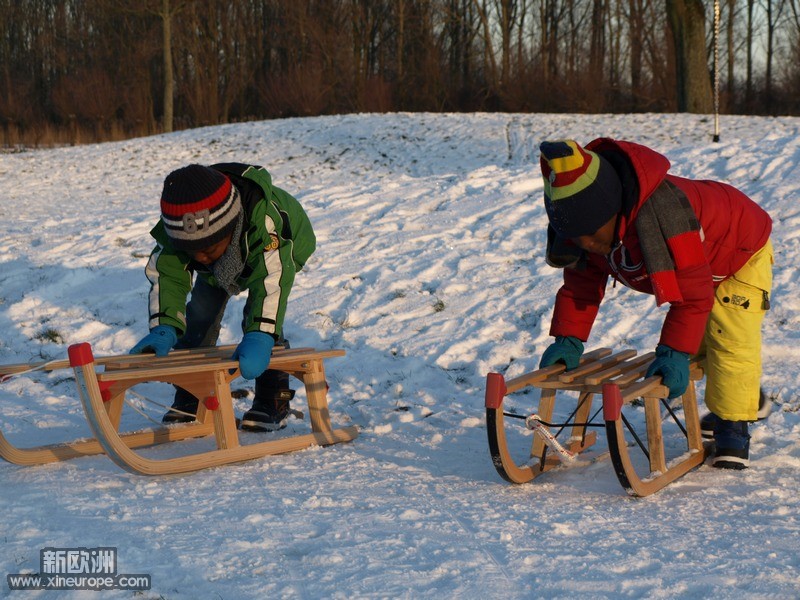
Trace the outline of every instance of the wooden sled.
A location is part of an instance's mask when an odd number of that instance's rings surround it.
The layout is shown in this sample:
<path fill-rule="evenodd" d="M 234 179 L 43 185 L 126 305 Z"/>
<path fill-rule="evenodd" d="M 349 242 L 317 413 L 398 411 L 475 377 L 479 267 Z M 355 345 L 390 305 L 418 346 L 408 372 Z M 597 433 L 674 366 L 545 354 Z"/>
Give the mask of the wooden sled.
<path fill-rule="evenodd" d="M 6 376 L 37 369 L 49 371 L 71 367 L 74 372 L 80 398 L 93 438 L 24 449 L 13 447 L 0 431 L 0 457 L 15 464 L 26 466 L 60 461 L 82 456 L 105 453 L 119 466 L 131 472 L 146 475 L 176 474 L 298 450 L 317 445 L 324 446 L 352 440 L 359 434 L 355 426 L 332 429 L 328 409 L 323 359 L 345 355 L 344 350 L 276 349 L 271 358 L 269 369 L 284 371 L 302 381 L 305 387 L 312 433 L 242 445 L 239 441 L 229 383 L 238 376 L 238 362 L 230 359 L 235 346 L 224 346 L 171 352 L 167 357 L 156 357 L 150 354 L 113 356 L 94 359 L 89 343 L 69 346 L 69 359 L 46 363 L 0 366 L 0 381 Z M 201 399 L 195 422 L 121 434 L 119 428 L 126 391 L 138 383 L 158 381 L 177 385 Z M 216 450 L 168 459 L 156 460 L 143 457 L 132 449 L 214 434 Z"/>
<path fill-rule="evenodd" d="M 498 373 L 488 374 L 485 398 L 487 430 L 490 453 L 494 465 L 501 477 L 512 483 L 526 483 L 543 473 L 563 464 L 580 463 L 579 456 L 596 442 L 596 434 L 590 427 L 604 427 L 607 435 L 608 453 L 619 481 L 629 494 L 636 496 L 650 495 L 704 462 L 707 452 L 702 443 L 694 382 L 704 377 L 702 368 L 696 360 L 690 364 L 690 382 L 682 398 L 683 422 L 667 401 L 668 391 L 659 377 L 643 378 L 655 353 L 636 356 L 636 350 L 627 350 L 614 354 L 610 349 L 602 348 L 585 354 L 577 368 L 567 372 L 562 363 L 531 372 L 507 381 Z M 532 444 L 529 436 L 523 438 L 531 447 L 524 460 L 515 461 L 510 450 L 505 417 L 523 419 L 534 432 Z M 531 386 L 541 390 L 538 409 L 534 415 L 523 415 L 503 411 L 507 396 Z M 552 424 L 557 391 L 578 392 L 577 404 L 563 424 Z M 666 426 L 684 440 L 680 451 L 667 458 L 664 435 Z M 633 401 L 640 398 L 644 405 L 644 432 L 640 434 L 632 427 Z M 594 394 L 601 394 L 603 406 L 590 416 Z M 633 457 L 628 446 L 636 446 L 642 456 Z M 557 439 L 564 431 L 569 437 L 562 443 Z M 602 410 L 602 422 L 594 420 Z"/>

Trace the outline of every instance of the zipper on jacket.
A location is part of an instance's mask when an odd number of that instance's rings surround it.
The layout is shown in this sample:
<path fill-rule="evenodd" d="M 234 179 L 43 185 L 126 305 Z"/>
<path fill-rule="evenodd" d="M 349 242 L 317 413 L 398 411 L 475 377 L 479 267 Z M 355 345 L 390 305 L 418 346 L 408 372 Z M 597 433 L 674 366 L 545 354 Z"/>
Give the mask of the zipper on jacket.
<path fill-rule="evenodd" d="M 618 281 L 627 287 L 631 288 L 631 286 L 620 273 L 620 272 L 612 258 L 611 258 L 615 250 L 621 246 L 621 242 L 619 242 L 612 249 L 606 257 L 607 262 L 611 268 L 613 280 L 612 289 L 615 289 Z"/>

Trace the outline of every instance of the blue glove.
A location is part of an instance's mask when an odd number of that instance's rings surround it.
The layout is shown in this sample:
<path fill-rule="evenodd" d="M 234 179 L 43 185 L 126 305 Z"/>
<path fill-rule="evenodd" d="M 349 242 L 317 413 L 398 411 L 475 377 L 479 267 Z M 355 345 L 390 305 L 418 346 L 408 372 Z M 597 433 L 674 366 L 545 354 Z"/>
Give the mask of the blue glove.
<path fill-rule="evenodd" d="M 663 384 L 669 389 L 669 398 L 672 399 L 683 395 L 687 388 L 689 380 L 689 354 L 675 350 L 665 345 L 658 345 L 656 351 L 656 357 L 650 365 L 646 374 L 646 378 L 655 375 L 661 375 Z"/>
<path fill-rule="evenodd" d="M 547 367 L 559 362 L 565 364 L 567 371 L 577 367 L 584 349 L 583 343 L 578 338 L 571 336 L 557 336 L 556 341 L 549 346 L 543 354 L 540 361 L 539 368 Z"/>
<path fill-rule="evenodd" d="M 239 368 L 242 377 L 246 379 L 254 379 L 261 375 L 268 367 L 275 341 L 271 334 L 259 332 L 246 332 L 233 354 L 232 358 L 239 361 Z"/>
<path fill-rule="evenodd" d="M 162 357 L 167 355 L 169 351 L 177 343 L 177 333 L 174 327 L 167 325 L 160 325 L 153 328 L 150 333 L 135 345 L 129 352 L 131 354 L 139 354 L 146 351 L 154 352 L 156 356 Z"/>

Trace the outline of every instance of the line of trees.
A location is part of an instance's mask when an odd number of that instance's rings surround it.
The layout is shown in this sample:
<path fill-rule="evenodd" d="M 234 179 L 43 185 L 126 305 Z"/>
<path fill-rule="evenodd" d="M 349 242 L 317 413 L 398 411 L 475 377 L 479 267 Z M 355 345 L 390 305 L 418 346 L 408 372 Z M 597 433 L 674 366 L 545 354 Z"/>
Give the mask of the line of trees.
<path fill-rule="evenodd" d="M 0 111 L 5 145 L 97 141 L 226 122 L 278 117 L 376 111 L 429 111 L 712 112 L 712 74 L 718 75 L 722 113 L 797 114 L 800 110 L 800 0 L 577 0 L 198 0 L 0 0 Z M 714 5 L 719 6 L 718 54 L 714 52 Z"/>

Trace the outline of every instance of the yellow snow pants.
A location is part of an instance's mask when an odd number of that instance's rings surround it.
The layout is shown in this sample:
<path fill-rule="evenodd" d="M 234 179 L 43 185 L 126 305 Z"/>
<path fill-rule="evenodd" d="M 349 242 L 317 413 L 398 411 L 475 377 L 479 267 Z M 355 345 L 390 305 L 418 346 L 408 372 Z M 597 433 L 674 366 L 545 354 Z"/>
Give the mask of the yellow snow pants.
<path fill-rule="evenodd" d="M 772 282 L 773 248 L 769 240 L 744 266 L 718 286 L 715 293 L 715 302 L 710 315 L 699 354 L 705 354 L 706 362 L 705 366 L 706 382 L 705 402 L 710 411 L 723 419 L 733 421 L 756 421 L 757 415 L 762 364 L 761 359 L 761 327 L 768 305 Z"/>

